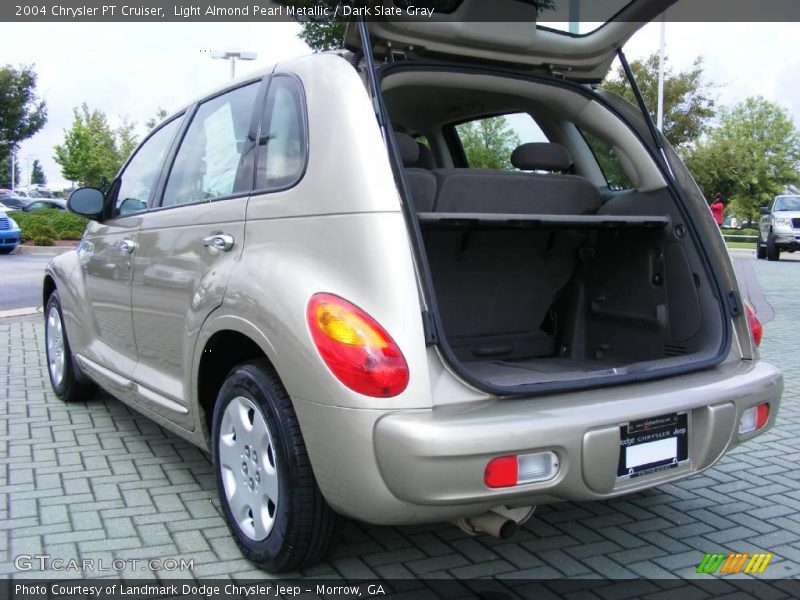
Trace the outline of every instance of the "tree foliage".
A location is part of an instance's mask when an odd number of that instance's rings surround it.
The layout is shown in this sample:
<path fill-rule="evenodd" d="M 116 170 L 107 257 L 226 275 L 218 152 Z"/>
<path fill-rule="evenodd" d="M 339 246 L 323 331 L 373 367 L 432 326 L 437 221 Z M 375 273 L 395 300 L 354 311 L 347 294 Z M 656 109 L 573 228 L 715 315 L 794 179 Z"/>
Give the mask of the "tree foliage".
<path fill-rule="evenodd" d="M 705 132 L 716 113 L 715 100 L 712 94 L 714 84 L 707 82 L 703 75 L 703 58 L 698 56 L 690 69 L 675 72 L 665 59 L 664 85 L 663 126 L 664 136 L 677 151 L 682 152 Z M 646 58 L 632 61 L 630 66 L 652 118 L 655 123 L 658 98 L 658 76 L 659 54 L 655 53 Z M 636 99 L 621 66 L 612 74 L 600 86 L 619 95 L 636 104 Z"/>
<path fill-rule="evenodd" d="M 301 23 L 301 30 L 298 37 L 310 47 L 315 52 L 321 52 L 338 49 L 343 47 L 344 37 L 347 23 L 342 21 L 307 21 Z"/>
<path fill-rule="evenodd" d="M 150 118 L 146 120 L 144 124 L 147 130 L 149 131 L 153 129 L 165 119 L 169 114 L 167 110 L 163 108 L 159 107 L 156 112 L 155 116 Z"/>
<path fill-rule="evenodd" d="M 41 164 L 38 159 L 35 159 L 32 164 L 31 169 L 31 184 L 46 184 L 46 178 L 43 170 Z"/>
<path fill-rule="evenodd" d="M 36 93 L 37 76 L 32 66 L 21 66 L 18 70 L 8 64 L 0 69 L 0 161 L 8 158 L 10 154 L 16 152 L 19 143 L 37 133 L 45 125 L 47 118 L 46 102 L 38 99 Z"/>
<path fill-rule="evenodd" d="M 800 135 L 788 112 L 779 105 L 760 97 L 752 97 L 730 109 L 721 111 L 719 123 L 686 157 L 687 165 L 701 189 L 708 197 L 719 191 L 731 204 L 732 209 L 745 220 L 757 220 L 759 207 L 767 204 L 776 196 L 791 186 L 800 184 Z"/>
<path fill-rule="evenodd" d="M 468 165 L 472 168 L 501 169 L 509 170 L 513 169 L 510 161 L 511 153 L 520 143 L 519 137 L 509 125 L 505 117 L 500 116 L 459 124 L 456 129 L 467 159 Z"/>
<path fill-rule="evenodd" d="M 72 127 L 66 132 L 63 144 L 55 146 L 55 160 L 61 166 L 64 177 L 83 186 L 100 187 L 115 177 L 124 159 L 121 155 L 115 133 L 111 128 L 104 113 L 96 109 L 91 111 L 85 102 L 80 108 L 73 109 L 74 117 Z"/>

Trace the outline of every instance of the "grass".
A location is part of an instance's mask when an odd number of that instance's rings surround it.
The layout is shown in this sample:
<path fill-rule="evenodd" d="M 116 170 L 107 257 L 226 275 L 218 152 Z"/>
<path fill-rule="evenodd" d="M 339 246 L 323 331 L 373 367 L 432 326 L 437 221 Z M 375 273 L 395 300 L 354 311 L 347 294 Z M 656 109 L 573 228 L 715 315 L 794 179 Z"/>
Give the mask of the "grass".
<path fill-rule="evenodd" d="M 755 250 L 756 246 L 755 242 L 747 242 L 727 241 L 725 245 L 729 248 L 738 249 L 744 249 Z"/>

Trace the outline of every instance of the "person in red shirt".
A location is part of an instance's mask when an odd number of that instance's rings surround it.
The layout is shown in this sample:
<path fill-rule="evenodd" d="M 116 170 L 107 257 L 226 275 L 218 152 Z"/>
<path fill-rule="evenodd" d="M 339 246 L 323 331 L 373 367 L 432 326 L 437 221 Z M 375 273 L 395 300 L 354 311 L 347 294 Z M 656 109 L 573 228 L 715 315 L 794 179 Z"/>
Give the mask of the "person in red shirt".
<path fill-rule="evenodd" d="M 714 219 L 719 227 L 723 227 L 722 226 L 724 218 L 724 211 L 725 205 L 720 193 L 716 193 L 710 206 L 710 209 L 714 218 Z"/>

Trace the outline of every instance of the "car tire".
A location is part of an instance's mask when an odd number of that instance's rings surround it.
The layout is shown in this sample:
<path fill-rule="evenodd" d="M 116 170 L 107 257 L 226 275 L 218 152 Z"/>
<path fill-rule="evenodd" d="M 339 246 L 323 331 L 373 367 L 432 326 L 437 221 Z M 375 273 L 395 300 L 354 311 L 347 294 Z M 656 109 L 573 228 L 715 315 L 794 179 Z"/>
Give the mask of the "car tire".
<path fill-rule="evenodd" d="M 778 261 L 780 257 L 780 251 L 774 241 L 773 234 L 769 232 L 766 245 L 766 257 L 768 261 Z"/>
<path fill-rule="evenodd" d="M 759 233 L 757 240 L 756 255 L 757 259 L 762 260 L 766 258 L 767 253 L 766 246 L 761 238 Z"/>
<path fill-rule="evenodd" d="M 96 386 L 90 382 L 82 381 L 78 376 L 64 324 L 63 313 L 58 292 L 54 291 L 49 297 L 45 309 L 45 340 L 47 368 L 52 388 L 56 395 L 65 402 L 72 402 L 83 401 L 91 397 L 96 392 Z"/>
<path fill-rule="evenodd" d="M 212 430 L 214 465 L 220 501 L 230 530 L 244 556 L 264 570 L 274 573 L 294 570 L 315 564 L 325 557 L 337 534 L 338 517 L 323 498 L 315 479 L 292 402 L 273 369 L 264 360 L 244 363 L 234 368 L 228 375 L 219 392 L 214 409 Z"/>

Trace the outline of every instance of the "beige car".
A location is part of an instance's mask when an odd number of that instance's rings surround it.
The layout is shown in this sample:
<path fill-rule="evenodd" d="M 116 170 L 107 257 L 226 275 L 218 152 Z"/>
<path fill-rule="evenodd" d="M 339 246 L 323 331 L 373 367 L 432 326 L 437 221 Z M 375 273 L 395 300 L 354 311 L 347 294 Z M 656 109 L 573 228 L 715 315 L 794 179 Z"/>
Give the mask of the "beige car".
<path fill-rule="evenodd" d="M 775 422 L 782 390 L 782 374 L 757 358 L 760 325 L 743 302 L 723 240 L 690 174 L 639 108 L 597 88 L 621 44 L 665 6 L 664 0 L 637 0 L 604 27 L 578 38 L 530 24 L 532 7 L 513 1 L 494 4 L 522 13 L 514 23 L 496 23 L 375 21 L 349 28 L 346 51 L 294 59 L 216 90 L 178 112 L 145 138 L 106 193 L 87 188 L 72 193 L 68 208 L 92 219 L 77 250 L 54 258 L 44 278 L 47 357 L 54 391 L 67 402 L 85 398 L 94 384 L 213 455 L 222 509 L 244 555 L 270 571 L 292 570 L 321 560 L 334 540 L 338 515 L 385 525 L 450 521 L 472 534 L 510 535 L 541 504 L 570 500 L 604 500 L 685 478 L 709 468 L 730 448 L 764 432 Z M 506 131 L 500 164 L 491 165 L 476 138 L 493 127 Z M 463 0 L 454 17 L 475 6 L 477 0 Z M 360 52 L 370 34 L 374 52 Z"/>

